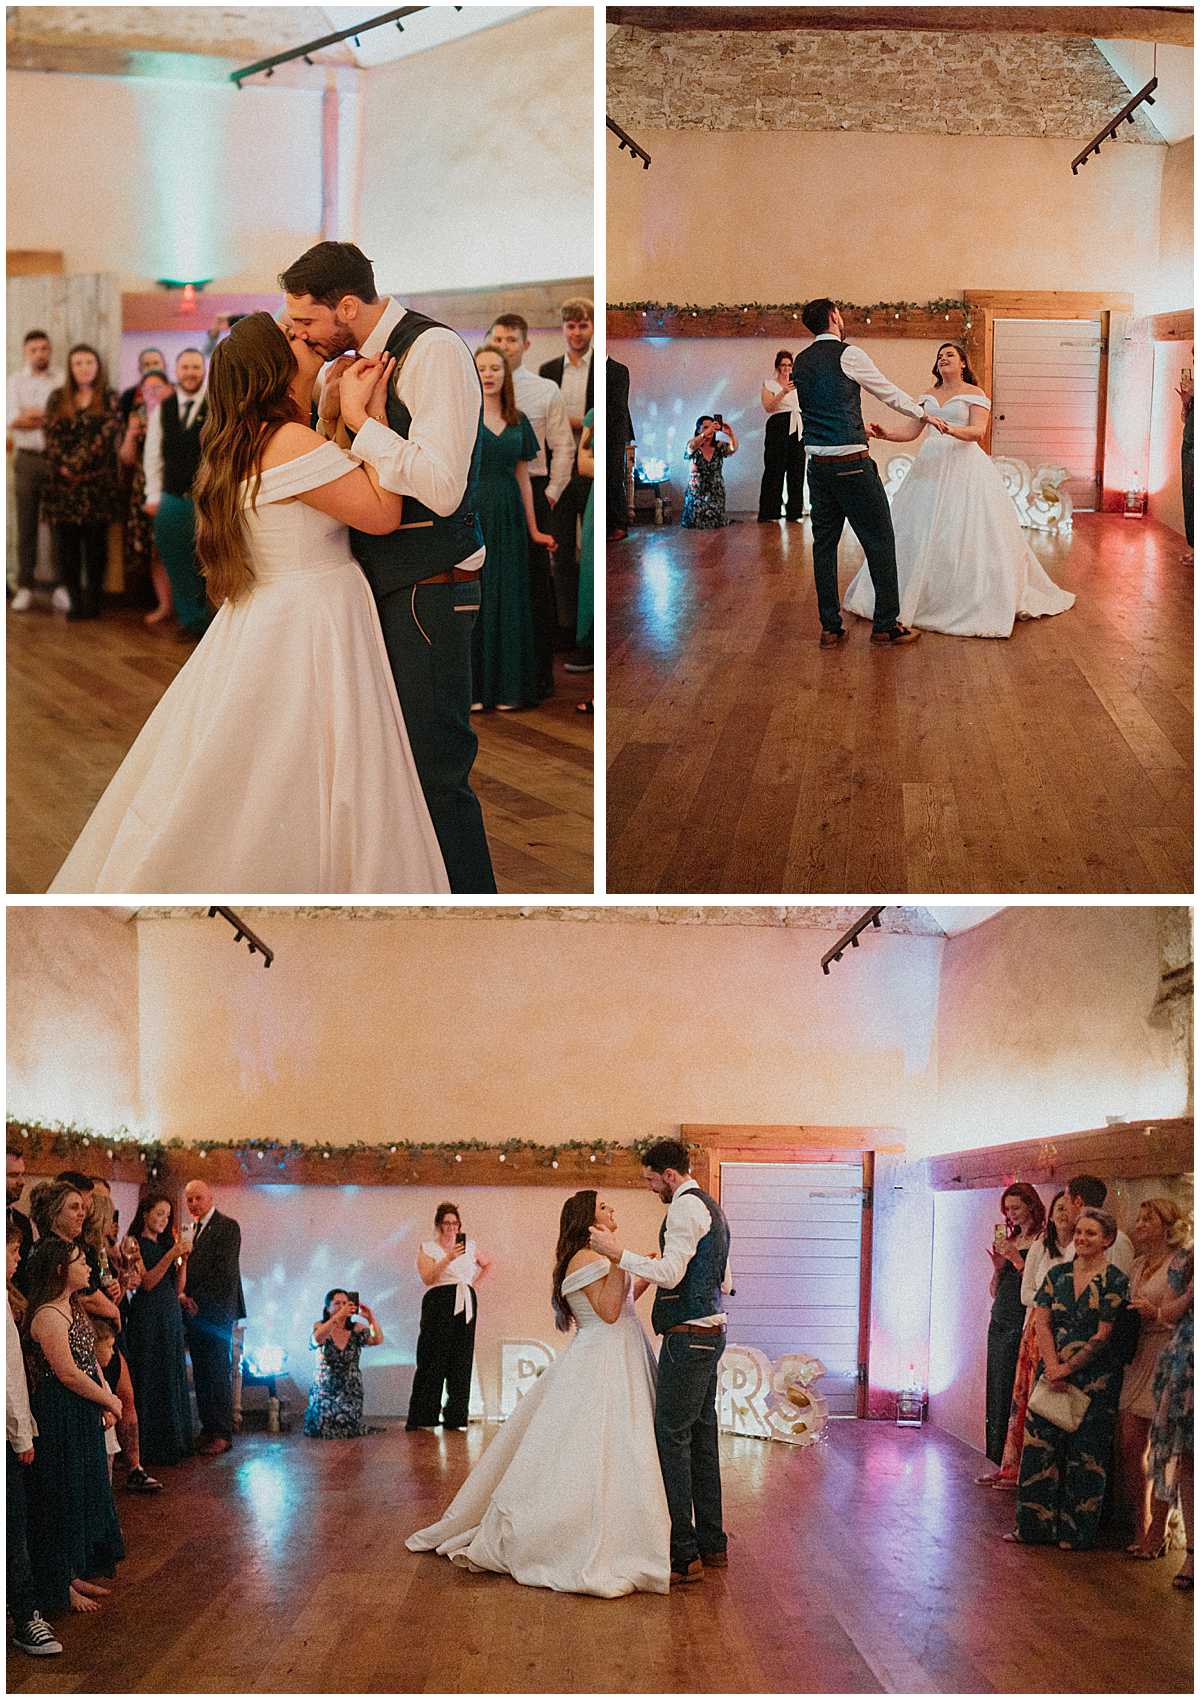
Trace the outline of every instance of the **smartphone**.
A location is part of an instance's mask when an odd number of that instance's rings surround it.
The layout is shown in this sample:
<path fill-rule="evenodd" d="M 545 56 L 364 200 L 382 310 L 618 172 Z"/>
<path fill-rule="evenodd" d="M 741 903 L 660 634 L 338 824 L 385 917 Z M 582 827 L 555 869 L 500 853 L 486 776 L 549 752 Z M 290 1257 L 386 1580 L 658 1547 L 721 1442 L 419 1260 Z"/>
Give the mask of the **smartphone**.
<path fill-rule="evenodd" d="M 359 1309 L 360 1303 L 360 1299 L 358 1291 L 347 1291 L 347 1297 L 356 1313 Z"/>
<path fill-rule="evenodd" d="M 460 1248 L 465 1248 L 467 1241 L 465 1232 L 460 1231 L 456 1237 L 456 1245 Z"/>
<path fill-rule="evenodd" d="M 1003 1250 L 1007 1242 L 1007 1231 L 1004 1223 L 997 1223 L 994 1228 L 994 1245 L 996 1250 Z"/>

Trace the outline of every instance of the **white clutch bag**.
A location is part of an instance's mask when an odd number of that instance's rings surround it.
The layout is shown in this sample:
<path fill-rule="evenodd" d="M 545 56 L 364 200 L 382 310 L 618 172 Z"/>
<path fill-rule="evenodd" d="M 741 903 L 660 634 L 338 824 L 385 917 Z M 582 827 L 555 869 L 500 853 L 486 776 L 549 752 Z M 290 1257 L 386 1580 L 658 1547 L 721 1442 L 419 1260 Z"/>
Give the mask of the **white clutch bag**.
<path fill-rule="evenodd" d="M 1044 1375 L 1039 1377 L 1029 1397 L 1028 1408 L 1065 1432 L 1072 1433 L 1080 1427 L 1090 1404 L 1090 1396 L 1075 1384 L 1068 1382 L 1057 1386 L 1049 1382 Z"/>

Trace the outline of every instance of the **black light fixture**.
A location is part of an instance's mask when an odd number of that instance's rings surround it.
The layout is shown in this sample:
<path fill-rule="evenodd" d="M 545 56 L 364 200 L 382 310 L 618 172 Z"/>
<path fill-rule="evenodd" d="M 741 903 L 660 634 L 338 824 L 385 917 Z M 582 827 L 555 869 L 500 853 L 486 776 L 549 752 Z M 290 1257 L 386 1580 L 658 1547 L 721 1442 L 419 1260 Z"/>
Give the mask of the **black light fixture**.
<path fill-rule="evenodd" d="M 1080 167 L 1085 164 L 1090 156 L 1098 155 L 1103 142 L 1116 139 L 1119 128 L 1124 123 L 1133 123 L 1135 110 L 1142 104 L 1154 105 L 1153 92 L 1158 87 L 1158 80 L 1155 75 L 1121 110 L 1071 162 L 1072 175 L 1077 175 Z"/>
<path fill-rule="evenodd" d="M 244 80 L 261 73 L 269 80 L 277 66 L 298 60 L 313 64 L 310 55 L 324 48 L 349 40 L 360 46 L 360 37 L 368 31 L 394 22 L 399 30 L 404 29 L 401 20 L 429 9 L 424 6 L 409 6 L 388 12 L 337 32 L 332 33 L 293 49 L 272 55 L 253 64 L 230 73 L 230 80 L 240 89 Z M 463 7 L 455 7 L 455 12 L 461 11 Z"/>
<path fill-rule="evenodd" d="M 844 950 L 848 947 L 858 948 L 859 935 L 869 927 L 879 929 L 881 925 L 879 918 L 885 906 L 874 906 L 866 911 L 821 959 L 822 973 L 827 976 L 830 971 L 830 963 L 841 961 Z"/>
<path fill-rule="evenodd" d="M 274 953 L 246 924 L 232 909 L 221 906 L 209 906 L 208 918 L 221 917 L 235 930 L 234 944 L 246 941 L 251 956 L 262 954 L 264 968 L 270 968 L 274 958 Z"/>
<path fill-rule="evenodd" d="M 651 162 L 651 156 L 642 148 L 610 117 L 606 117 L 606 127 L 617 137 L 620 151 L 629 150 L 635 159 L 640 159 L 643 163 L 643 169 L 649 169 Z"/>

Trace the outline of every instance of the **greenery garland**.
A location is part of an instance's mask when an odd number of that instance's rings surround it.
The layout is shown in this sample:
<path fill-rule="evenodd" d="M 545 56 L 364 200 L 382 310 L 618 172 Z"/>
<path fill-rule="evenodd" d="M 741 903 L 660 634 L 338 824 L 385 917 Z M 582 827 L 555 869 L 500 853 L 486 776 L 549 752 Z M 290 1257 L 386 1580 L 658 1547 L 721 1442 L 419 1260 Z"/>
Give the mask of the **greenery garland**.
<path fill-rule="evenodd" d="M 608 312 L 637 312 L 660 315 L 693 316 L 738 313 L 778 314 L 789 313 L 799 316 L 805 302 L 769 303 L 745 302 L 704 305 L 695 303 L 668 303 L 642 300 L 638 301 L 609 303 Z M 969 310 L 963 298 L 939 298 L 928 302 L 890 301 L 861 306 L 845 302 L 837 302 L 844 315 L 848 317 L 888 312 L 904 314 L 938 315 Z"/>
<path fill-rule="evenodd" d="M 560 1157 L 586 1156 L 589 1162 L 610 1165 L 616 1155 L 641 1156 L 656 1138 L 631 1142 L 570 1140 L 548 1145 L 513 1137 L 504 1141 L 460 1140 L 439 1142 L 393 1139 L 376 1142 L 359 1140 L 344 1144 L 270 1139 L 185 1141 L 177 1138 L 166 1141 L 139 1139 L 123 1126 L 107 1134 L 72 1122 L 41 1123 L 7 1119 L 8 1142 L 33 1139 L 50 1146 L 56 1156 L 69 1158 L 95 1146 L 111 1159 L 143 1164 L 152 1179 L 173 1153 L 191 1152 L 202 1161 L 215 1152 L 235 1152 L 247 1173 L 253 1173 L 251 1158 L 284 1170 L 290 1161 L 307 1158 L 330 1160 L 334 1157 L 376 1157 L 385 1170 L 396 1162 L 438 1157 L 448 1165 L 461 1162 L 465 1154 L 494 1153 L 502 1163 L 517 1155 L 536 1154 L 544 1167 L 558 1168 Z"/>

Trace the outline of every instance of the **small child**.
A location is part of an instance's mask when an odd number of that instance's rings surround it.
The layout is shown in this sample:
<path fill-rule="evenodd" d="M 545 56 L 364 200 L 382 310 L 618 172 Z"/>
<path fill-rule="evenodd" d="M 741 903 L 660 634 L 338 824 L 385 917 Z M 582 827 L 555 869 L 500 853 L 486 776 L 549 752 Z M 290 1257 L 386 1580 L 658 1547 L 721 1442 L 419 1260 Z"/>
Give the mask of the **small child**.
<path fill-rule="evenodd" d="M 111 1322 L 104 1317 L 94 1316 L 89 1319 L 95 1336 L 95 1353 L 98 1367 L 111 1386 L 112 1378 L 107 1373 L 117 1351 L 116 1332 Z M 113 1459 L 120 1449 L 116 1426 L 105 1428 L 104 1435 L 110 1485 L 113 1477 Z"/>

